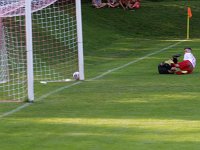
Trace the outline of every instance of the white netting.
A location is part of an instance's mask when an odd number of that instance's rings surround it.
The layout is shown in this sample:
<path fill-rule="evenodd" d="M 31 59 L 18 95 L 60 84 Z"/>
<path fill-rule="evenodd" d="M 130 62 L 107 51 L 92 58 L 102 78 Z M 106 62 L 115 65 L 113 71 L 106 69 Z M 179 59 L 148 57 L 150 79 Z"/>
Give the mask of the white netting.
<path fill-rule="evenodd" d="M 68 78 L 70 78 L 72 72 L 75 71 L 75 67 L 77 70 L 77 40 L 76 23 L 75 8 L 74 3 L 70 3 L 62 7 L 48 7 L 37 12 L 33 16 L 33 24 L 36 26 L 33 26 L 33 33 L 39 33 L 33 35 L 34 49 L 35 50 L 34 54 L 35 74 L 38 80 L 60 80 Z M 40 42 L 44 40 L 46 42 Z"/>
<path fill-rule="evenodd" d="M 2 0 L 0 3 L 0 17 L 16 16 L 20 16 L 25 14 L 25 0 Z M 32 0 L 31 2 L 31 6 L 32 12 L 34 12 L 42 9 L 52 4 L 58 0 Z"/>
<path fill-rule="evenodd" d="M 14 18 L 5 18 L 1 19 L 1 25 L 0 48 L 0 56 L 1 68 L 1 72 L 0 76 L 1 80 L 0 88 L 1 90 L 0 92 L 4 92 L 0 95 L 2 97 L 3 94 L 3 99 L 8 99 L 9 97 L 15 100 L 20 99 L 24 99 L 26 90 L 26 56 L 25 45 L 24 38 L 25 40 L 24 32 L 25 34 L 25 29 L 23 24 L 19 25 L 18 22 L 14 22 Z"/>
<path fill-rule="evenodd" d="M 76 20 L 75 4 L 74 0 L 32 0 L 32 30 L 34 66 L 34 80 L 51 81 L 63 81 L 72 77 L 73 72 L 78 71 L 78 56 Z M 0 72 L 0 101 L 9 99 L 20 100 L 26 99 L 27 95 L 27 71 L 26 48 L 26 37 L 24 9 L 24 0 L 1 0 L 0 5 Z"/>

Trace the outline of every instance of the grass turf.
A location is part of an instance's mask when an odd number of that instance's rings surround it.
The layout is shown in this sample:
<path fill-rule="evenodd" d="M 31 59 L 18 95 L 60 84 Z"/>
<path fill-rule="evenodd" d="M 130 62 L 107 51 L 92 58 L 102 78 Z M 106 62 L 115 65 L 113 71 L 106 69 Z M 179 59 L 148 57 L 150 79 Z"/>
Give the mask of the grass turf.
<path fill-rule="evenodd" d="M 63 150 L 67 149 L 74 150 L 110 150 L 133 149 L 144 150 L 148 149 L 159 150 L 169 149 L 174 150 L 185 149 L 199 149 L 200 145 L 199 143 L 200 131 L 199 125 L 200 85 L 198 81 L 199 77 L 199 63 L 193 74 L 181 76 L 173 75 L 159 75 L 157 72 L 157 64 L 163 60 L 168 58 L 175 53 L 182 53 L 183 48 L 190 45 L 193 49 L 198 63 L 200 55 L 198 51 L 200 42 L 198 29 L 199 23 L 198 18 L 200 2 L 191 1 L 193 13 L 191 35 L 191 41 L 185 41 L 163 51 L 163 49 L 172 45 L 185 38 L 185 7 L 186 1 L 167 1 L 155 3 L 144 1 L 141 9 L 135 12 L 125 11 L 121 9 L 93 9 L 87 4 L 83 4 L 83 15 L 85 62 L 86 81 L 82 82 L 76 82 L 77 85 L 71 86 L 74 83 L 50 83 L 43 85 L 36 83 L 35 87 L 36 93 L 36 102 L 18 112 L 8 116 L 0 118 L 0 138 L 1 149 L 6 150 L 14 149 L 16 150 L 35 149 L 50 150 L 56 149 Z M 1 114 L 8 112 L 24 104 L 0 104 L 0 110 Z M 153 53 L 162 50 L 162 52 L 153 55 Z M 125 66 L 123 65 L 133 62 L 129 65 Z M 137 60 L 142 57 L 144 60 Z"/>

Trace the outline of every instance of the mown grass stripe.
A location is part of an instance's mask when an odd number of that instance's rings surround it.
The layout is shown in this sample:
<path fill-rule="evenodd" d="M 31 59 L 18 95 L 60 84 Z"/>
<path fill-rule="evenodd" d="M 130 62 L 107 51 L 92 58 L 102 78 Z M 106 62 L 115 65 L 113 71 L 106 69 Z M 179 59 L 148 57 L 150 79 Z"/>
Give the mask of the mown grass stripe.
<path fill-rule="evenodd" d="M 183 41 L 180 41 L 174 44 L 168 46 L 164 48 L 159 50 L 152 53 L 150 53 L 144 56 L 130 62 L 123 65 L 109 70 L 105 72 L 100 75 L 93 78 L 86 80 L 88 81 L 92 81 L 103 77 L 110 73 L 111 73 L 120 69 L 122 69 L 130 65 L 138 62 L 144 59 L 145 59 L 150 56 L 160 53 L 173 47 L 176 46 L 185 41 L 186 40 L 181 40 Z M 77 81 L 79 82 L 76 82 L 70 85 L 64 86 L 41 96 L 40 98 L 36 99 L 36 101 L 40 101 L 47 97 L 63 90 L 79 84 L 84 83 L 81 81 Z M 3 118 L 13 114 L 33 104 L 31 103 L 26 103 L 14 109 L 4 113 L 1 116 L 0 114 L 0 118 Z"/>

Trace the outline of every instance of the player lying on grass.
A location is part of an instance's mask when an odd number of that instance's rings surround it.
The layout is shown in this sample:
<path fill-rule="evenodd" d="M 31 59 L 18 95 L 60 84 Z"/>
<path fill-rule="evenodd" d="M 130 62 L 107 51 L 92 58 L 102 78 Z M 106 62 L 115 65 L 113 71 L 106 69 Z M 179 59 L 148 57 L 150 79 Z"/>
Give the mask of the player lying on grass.
<path fill-rule="evenodd" d="M 172 64 L 177 64 L 178 62 L 178 57 L 182 56 L 179 54 L 175 55 L 174 55 L 171 57 L 173 58 L 160 63 L 158 66 L 158 72 L 161 74 L 173 74 L 175 73 L 174 69 L 176 68 L 172 69 L 172 68 L 174 65 Z"/>
<path fill-rule="evenodd" d="M 178 57 L 180 57 L 180 54 L 176 55 L 173 56 L 172 59 L 169 60 L 161 63 L 158 66 L 158 70 L 160 74 L 177 74 L 179 75 L 184 74 L 188 74 L 192 73 L 196 65 L 196 59 L 192 53 L 192 49 L 190 48 L 185 48 L 184 51 L 184 57 L 182 62 L 178 62 Z"/>

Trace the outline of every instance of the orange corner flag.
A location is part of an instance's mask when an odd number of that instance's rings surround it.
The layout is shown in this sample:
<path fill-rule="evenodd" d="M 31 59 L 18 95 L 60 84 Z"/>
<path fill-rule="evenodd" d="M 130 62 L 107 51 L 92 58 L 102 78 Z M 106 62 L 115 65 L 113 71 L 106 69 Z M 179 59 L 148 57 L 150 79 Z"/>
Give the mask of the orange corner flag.
<path fill-rule="evenodd" d="M 189 6 L 188 8 L 188 17 L 191 18 L 192 16 L 191 8 Z"/>

